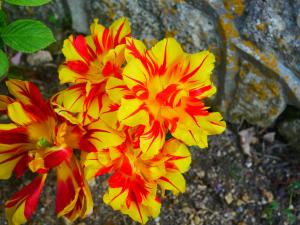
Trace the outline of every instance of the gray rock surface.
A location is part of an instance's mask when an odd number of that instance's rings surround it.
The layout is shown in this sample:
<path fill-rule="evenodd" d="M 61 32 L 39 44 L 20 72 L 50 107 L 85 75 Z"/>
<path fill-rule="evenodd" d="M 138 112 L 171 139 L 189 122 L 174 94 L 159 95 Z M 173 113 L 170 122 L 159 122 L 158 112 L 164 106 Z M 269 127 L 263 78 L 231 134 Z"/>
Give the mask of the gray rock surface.
<path fill-rule="evenodd" d="M 238 122 L 245 120 L 253 124 L 265 127 L 270 126 L 289 104 L 300 109 L 300 0 L 294 0 L 168 0 L 66 0 L 62 1 L 54 0 L 52 4 L 39 8 L 29 9 L 30 14 L 25 10 L 21 10 L 19 14 L 13 14 L 13 18 L 25 15 L 37 16 L 44 20 L 49 22 L 49 15 L 62 22 L 69 13 L 73 23 L 72 28 L 79 32 L 87 32 L 87 25 L 97 16 L 103 24 L 107 26 L 114 20 L 122 16 L 126 16 L 130 19 L 134 36 L 143 40 L 150 46 L 166 36 L 174 36 L 183 46 L 186 51 L 195 52 L 206 49 L 211 50 L 217 57 L 216 68 L 213 77 L 219 89 L 218 94 L 213 100 L 224 114 L 227 121 Z M 48 15 L 39 14 L 45 8 L 49 11 Z M 67 37 L 64 33 L 59 35 Z"/>
<path fill-rule="evenodd" d="M 298 150 L 300 150 L 300 141 L 299 137 L 300 131 L 300 120 L 299 118 L 296 118 L 292 119 L 287 119 L 278 124 L 278 131 L 280 134 L 282 136 L 287 140 L 292 147 Z"/>

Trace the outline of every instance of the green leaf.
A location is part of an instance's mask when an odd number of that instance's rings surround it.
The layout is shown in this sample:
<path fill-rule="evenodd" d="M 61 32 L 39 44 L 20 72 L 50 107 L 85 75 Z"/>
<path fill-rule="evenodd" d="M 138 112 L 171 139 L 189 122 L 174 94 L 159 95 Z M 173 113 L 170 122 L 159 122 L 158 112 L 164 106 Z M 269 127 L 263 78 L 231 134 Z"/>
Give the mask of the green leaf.
<path fill-rule="evenodd" d="M 0 49 L 0 78 L 4 75 L 5 75 L 8 70 L 9 66 L 9 61 L 6 54 Z"/>
<path fill-rule="evenodd" d="M 288 208 L 284 210 L 284 212 L 286 215 L 288 220 L 291 224 L 295 224 L 297 222 L 297 218 L 293 213 L 291 209 Z"/>
<path fill-rule="evenodd" d="M 50 0 L 6 0 L 4 1 L 10 4 L 21 6 L 40 6 L 48 3 L 52 1 Z"/>
<path fill-rule="evenodd" d="M 2 27 L 6 26 L 6 15 L 4 11 L 2 10 L 0 10 L 0 27 Z"/>
<path fill-rule="evenodd" d="M 5 44 L 14 49 L 20 52 L 31 53 L 41 49 L 45 48 L 55 41 L 55 39 L 50 29 L 46 25 L 39 21 L 27 19 L 22 20 L 18 20 L 13 22 L 7 26 L 2 30 L 1 36 Z"/>
<path fill-rule="evenodd" d="M 289 188 L 289 192 L 294 192 L 292 191 L 299 190 L 300 188 L 300 182 L 298 181 L 294 181 L 293 183 L 289 185 L 288 190 Z"/>

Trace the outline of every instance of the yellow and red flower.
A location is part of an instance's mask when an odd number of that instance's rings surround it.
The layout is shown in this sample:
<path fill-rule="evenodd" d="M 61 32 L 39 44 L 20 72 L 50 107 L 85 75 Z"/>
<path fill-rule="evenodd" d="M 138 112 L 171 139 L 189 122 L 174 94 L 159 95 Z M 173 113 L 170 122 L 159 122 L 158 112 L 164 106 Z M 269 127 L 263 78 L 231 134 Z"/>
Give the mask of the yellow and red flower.
<path fill-rule="evenodd" d="M 108 183 L 109 187 L 103 198 L 105 203 L 143 224 L 151 217 L 157 217 L 161 207 L 160 196 L 164 197 L 166 189 L 176 195 L 185 191 L 185 180 L 182 174 L 187 171 L 191 162 L 191 155 L 186 145 L 196 145 L 201 148 L 207 147 L 207 136 L 223 132 L 226 125 L 219 112 L 211 112 L 203 101 L 217 92 L 210 78 L 214 65 L 214 56 L 207 51 L 191 54 L 185 53 L 174 38 L 166 38 L 148 50 L 143 43 L 132 38 L 129 23 L 126 18 L 121 18 L 107 28 L 99 24 L 97 19 L 91 26 L 91 34 L 87 36 L 71 36 L 64 42 L 63 53 L 67 59 L 59 68 L 59 82 L 70 84 L 68 88 L 57 93 L 51 98 L 51 102 L 44 100 L 37 87 L 31 82 L 11 80 L 6 83 L 12 97 L 0 95 L 0 113 L 6 113 L 12 123 L 0 124 L 0 179 L 9 179 L 14 172 L 17 177 L 22 176 L 27 169 L 36 175 L 33 181 L 13 196 L 6 204 L 6 215 L 10 225 L 18 225 L 26 222 L 31 218 L 35 210 L 48 173 L 52 169 L 56 170 L 57 180 L 56 213 L 73 221 L 79 217 L 84 218 L 92 211 L 93 203 L 87 181 L 103 174 L 111 174 Z M 169 131 L 174 138 L 164 141 Z M 80 149 L 80 161 L 73 153 Z"/>
<path fill-rule="evenodd" d="M 108 77 L 114 77 L 121 78 L 122 68 L 125 61 L 124 55 L 125 45 L 125 39 L 131 35 L 131 31 L 129 23 L 126 18 L 117 19 L 108 29 L 98 23 L 96 19 L 91 26 L 91 34 L 85 37 L 81 35 L 75 37 L 71 36 L 64 42 L 63 53 L 66 58 L 65 63 L 59 67 L 59 76 L 61 83 L 69 83 L 73 85 L 69 88 L 60 92 L 54 97 L 52 102 L 56 109 L 56 112 L 65 117 L 73 123 L 81 123 L 86 124 L 100 117 L 112 125 L 116 125 L 117 122 L 115 114 L 118 107 L 107 96 L 105 89 L 105 85 Z"/>
<path fill-rule="evenodd" d="M 151 157 L 157 153 L 164 143 L 166 133 L 169 131 L 176 138 L 188 145 L 196 145 L 202 148 L 207 147 L 207 136 L 223 132 L 225 128 L 225 124 L 220 113 L 214 112 L 210 112 L 208 107 L 203 103 L 203 99 L 209 97 L 215 93 L 216 89 L 210 80 L 210 76 L 213 69 L 215 60 L 213 55 L 207 51 L 191 54 L 184 53 L 179 43 L 174 38 L 167 38 L 159 42 L 148 51 L 144 44 L 140 41 L 127 37 L 126 42 L 125 56 L 127 63 L 122 74 L 122 79 L 109 78 L 106 88 L 109 96 L 119 102 L 120 106 L 118 110 L 118 118 L 121 124 L 133 127 L 138 126 L 142 127 L 143 133 L 140 138 L 140 146 L 146 156 Z M 128 92 L 127 88 L 131 94 L 120 95 L 117 97 L 116 93 Z"/>
<path fill-rule="evenodd" d="M 109 173 L 113 175 L 108 179 L 109 189 L 103 197 L 105 203 L 111 205 L 114 210 L 119 210 L 123 213 L 128 215 L 135 220 L 141 223 L 146 223 L 149 217 L 156 217 L 159 213 L 161 205 L 159 196 L 157 194 L 158 185 L 162 191 L 163 195 L 165 190 L 170 190 L 175 194 L 185 191 L 185 181 L 182 175 L 189 167 L 191 160 L 190 154 L 186 146 L 176 139 L 168 140 L 158 154 L 149 159 L 147 156 L 145 159 L 143 151 L 139 147 L 138 135 L 139 131 L 134 128 L 126 128 L 124 131 L 125 141 L 118 146 L 100 150 L 97 152 L 83 153 L 82 162 L 84 166 L 85 175 L 87 179 L 91 179 L 97 176 Z"/>
<path fill-rule="evenodd" d="M 16 225 L 24 223 L 30 219 L 36 208 L 40 193 L 44 185 L 47 174 L 51 169 L 56 168 L 58 174 L 57 179 L 58 184 L 57 189 L 58 193 L 57 198 L 57 214 L 68 218 L 74 220 L 79 217 L 86 217 L 92 210 L 92 200 L 88 185 L 84 179 L 82 170 L 77 159 L 73 154 L 73 149 L 79 148 L 80 138 L 83 136 L 82 129 L 73 125 L 56 115 L 48 102 L 43 99 L 38 89 L 33 83 L 16 80 L 11 80 L 7 82 L 8 89 L 15 99 L 8 97 L 7 98 L 1 97 L 2 101 L 2 110 L 7 111 L 8 115 L 12 122 L 8 124 L 0 124 L 0 179 L 8 179 L 14 171 L 17 177 L 22 176 L 27 168 L 32 172 L 38 174 L 36 178 L 12 197 L 6 204 L 6 215 L 10 225 Z"/>

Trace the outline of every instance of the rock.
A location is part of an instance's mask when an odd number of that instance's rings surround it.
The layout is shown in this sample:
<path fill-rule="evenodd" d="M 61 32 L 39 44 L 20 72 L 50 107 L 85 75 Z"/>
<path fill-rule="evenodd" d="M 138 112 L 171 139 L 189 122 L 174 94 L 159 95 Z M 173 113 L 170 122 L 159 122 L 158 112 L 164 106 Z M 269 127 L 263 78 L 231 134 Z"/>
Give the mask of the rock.
<path fill-rule="evenodd" d="M 72 28 L 76 31 L 80 33 L 87 33 L 89 32 L 89 28 L 87 16 L 87 11 L 85 8 L 85 0 L 75 0 L 77 1 L 71 0 L 67 0 L 67 3 L 69 7 L 72 18 Z"/>
<path fill-rule="evenodd" d="M 272 192 L 268 191 L 264 189 L 262 191 L 264 197 L 267 199 L 268 203 L 270 203 L 274 200 L 274 196 L 273 196 Z"/>
<path fill-rule="evenodd" d="M 286 139 L 292 147 L 298 150 L 300 150 L 300 141 L 299 137 L 300 131 L 300 117 L 298 118 L 288 118 L 279 123 L 278 127 L 278 131 L 280 135 Z"/>
<path fill-rule="evenodd" d="M 199 216 L 197 215 L 195 216 L 193 221 L 195 225 L 199 225 L 201 222 L 201 220 Z"/>
<path fill-rule="evenodd" d="M 27 61 L 29 65 L 34 66 L 40 66 L 46 63 L 52 62 L 53 60 L 53 58 L 50 52 L 49 51 L 41 50 L 36 53 L 28 55 L 27 57 Z"/>
<path fill-rule="evenodd" d="M 202 179 L 205 177 L 205 171 L 203 170 L 198 171 L 196 174 L 197 174 L 197 178 L 198 176 L 201 180 Z"/>
<path fill-rule="evenodd" d="M 233 201 L 233 197 L 231 193 L 228 193 L 225 197 L 226 202 L 229 206 Z"/>
<path fill-rule="evenodd" d="M 300 9 L 298 9 L 297 22 L 298 27 L 300 28 Z"/>
<path fill-rule="evenodd" d="M 269 132 L 265 134 L 264 133 L 263 140 L 264 140 L 269 143 L 273 143 L 274 142 L 276 133 L 274 132 Z"/>
<path fill-rule="evenodd" d="M 186 206 L 187 207 L 185 207 L 181 210 L 186 214 L 191 214 L 193 210 L 193 209 Z"/>
<path fill-rule="evenodd" d="M 245 129 L 239 132 L 240 139 L 240 143 L 244 154 L 248 155 L 246 156 L 251 156 L 251 144 L 255 134 L 255 131 L 253 127 L 250 128 L 246 129 Z"/>
<path fill-rule="evenodd" d="M 243 61 L 242 64 L 240 73 L 238 78 L 236 94 L 233 98 L 235 104 L 233 104 L 229 114 L 233 121 L 239 121 L 246 120 L 251 123 L 266 127 L 272 124 L 276 119 L 284 110 L 286 106 L 284 95 L 284 91 L 281 85 L 274 79 L 265 77 L 262 71 L 260 71 L 247 61 Z"/>

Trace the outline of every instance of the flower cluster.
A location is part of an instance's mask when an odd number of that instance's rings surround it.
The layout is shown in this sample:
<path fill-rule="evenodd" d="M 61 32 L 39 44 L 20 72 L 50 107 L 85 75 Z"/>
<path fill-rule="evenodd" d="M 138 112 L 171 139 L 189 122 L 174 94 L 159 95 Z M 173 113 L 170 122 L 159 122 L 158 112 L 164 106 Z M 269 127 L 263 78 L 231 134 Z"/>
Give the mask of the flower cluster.
<path fill-rule="evenodd" d="M 68 88 L 57 93 L 49 100 L 45 100 L 35 85 L 28 81 L 10 80 L 6 83 L 12 97 L 0 95 L 0 113 L 6 113 L 12 122 L 0 125 L 0 179 L 9 179 L 14 172 L 16 177 L 22 176 L 27 170 L 35 175 L 33 181 L 11 197 L 6 203 L 6 215 L 10 225 L 18 225 L 24 223 L 30 219 L 35 210 L 48 173 L 52 170 L 57 171 L 56 213 L 73 221 L 79 217 L 84 218 L 92 212 L 93 202 L 87 181 L 104 174 L 110 174 L 108 181 L 109 187 L 103 197 L 103 201 L 114 209 L 128 215 L 134 220 L 144 224 L 149 218 L 158 216 L 165 191 L 170 191 L 174 194 L 185 192 L 185 180 L 182 174 L 188 170 L 191 162 L 191 156 L 187 146 L 195 145 L 201 148 L 207 147 L 207 136 L 223 132 L 226 126 L 220 113 L 212 112 L 202 101 L 216 92 L 216 88 L 211 81 L 210 76 L 214 66 L 214 56 L 208 51 L 191 54 L 185 53 L 178 42 L 172 38 L 162 39 L 149 50 L 142 42 L 131 37 L 131 30 L 127 18 L 120 18 L 108 28 L 100 25 L 96 19 L 91 26 L 91 34 L 87 36 L 70 36 L 64 43 L 62 51 L 66 59 L 59 69 L 59 79 L 62 84 L 68 84 Z M 173 137 L 165 140 L 168 133 Z"/>

